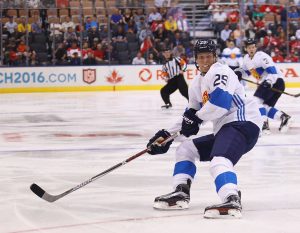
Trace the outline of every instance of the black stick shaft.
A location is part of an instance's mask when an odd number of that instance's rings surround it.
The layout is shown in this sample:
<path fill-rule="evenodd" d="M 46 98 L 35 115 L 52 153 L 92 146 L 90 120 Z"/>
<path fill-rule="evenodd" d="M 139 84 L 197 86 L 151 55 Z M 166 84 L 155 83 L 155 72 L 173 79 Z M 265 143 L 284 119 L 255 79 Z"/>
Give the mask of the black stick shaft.
<path fill-rule="evenodd" d="M 284 94 L 295 97 L 299 97 L 300 96 L 300 92 L 299 94 L 294 94 L 288 93 L 284 91 L 278 90 L 280 89 L 272 88 L 273 87 L 269 88 L 271 90 L 278 93 Z M 243 78 L 241 79 L 243 80 L 250 83 L 260 86 L 260 84 L 251 80 Z"/>

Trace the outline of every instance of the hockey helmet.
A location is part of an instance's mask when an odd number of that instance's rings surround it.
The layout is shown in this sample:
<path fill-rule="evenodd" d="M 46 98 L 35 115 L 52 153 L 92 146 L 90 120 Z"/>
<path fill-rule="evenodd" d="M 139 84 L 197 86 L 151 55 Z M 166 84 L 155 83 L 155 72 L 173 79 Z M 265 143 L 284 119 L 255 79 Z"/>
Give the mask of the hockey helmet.
<path fill-rule="evenodd" d="M 217 48 L 217 46 L 213 40 L 209 39 L 200 39 L 196 41 L 194 48 L 195 55 L 195 59 L 197 58 L 197 54 L 200 53 L 207 52 L 211 52 L 215 54 L 216 54 Z"/>
<path fill-rule="evenodd" d="M 256 45 L 257 41 L 254 39 L 250 38 L 245 41 L 245 46 L 248 46 L 254 44 Z"/>

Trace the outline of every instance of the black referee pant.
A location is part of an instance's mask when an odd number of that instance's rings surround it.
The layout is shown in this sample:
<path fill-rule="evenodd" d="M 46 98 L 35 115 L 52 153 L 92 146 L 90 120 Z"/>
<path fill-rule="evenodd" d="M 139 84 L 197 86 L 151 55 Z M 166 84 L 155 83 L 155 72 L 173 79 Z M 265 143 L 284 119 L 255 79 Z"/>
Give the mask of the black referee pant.
<path fill-rule="evenodd" d="M 170 95 L 176 91 L 178 88 L 182 96 L 184 96 L 188 101 L 188 87 L 183 75 L 184 74 L 180 74 L 176 76 L 175 76 L 169 80 L 167 84 L 160 90 L 161 96 L 165 104 L 171 104 L 170 99 Z"/>

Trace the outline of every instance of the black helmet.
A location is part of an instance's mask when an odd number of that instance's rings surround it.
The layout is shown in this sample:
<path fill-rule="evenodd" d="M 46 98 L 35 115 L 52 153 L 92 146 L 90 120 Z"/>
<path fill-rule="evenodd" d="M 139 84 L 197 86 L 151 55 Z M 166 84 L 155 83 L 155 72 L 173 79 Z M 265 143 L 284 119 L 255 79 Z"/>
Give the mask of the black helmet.
<path fill-rule="evenodd" d="M 251 45 L 254 44 L 256 45 L 257 41 L 254 39 L 250 38 L 245 41 L 245 46 Z"/>
<path fill-rule="evenodd" d="M 194 48 L 195 58 L 197 58 L 197 54 L 200 53 L 207 52 L 211 52 L 215 54 L 216 54 L 217 46 L 213 40 L 209 39 L 200 39 L 196 41 Z"/>

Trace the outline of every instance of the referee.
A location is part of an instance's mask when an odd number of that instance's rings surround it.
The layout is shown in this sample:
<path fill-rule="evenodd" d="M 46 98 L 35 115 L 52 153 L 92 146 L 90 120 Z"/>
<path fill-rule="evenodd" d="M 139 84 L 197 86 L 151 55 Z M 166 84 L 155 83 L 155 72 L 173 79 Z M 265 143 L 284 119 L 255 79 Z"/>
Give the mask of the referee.
<path fill-rule="evenodd" d="M 185 61 L 182 58 L 178 57 L 173 57 L 171 51 L 168 47 L 163 53 L 163 55 L 166 61 L 162 68 L 163 74 L 163 76 L 167 83 L 164 87 L 160 90 L 161 96 L 165 104 L 161 107 L 164 108 L 171 108 L 172 106 L 171 102 L 170 101 L 170 95 L 176 91 L 178 88 L 182 96 L 184 96 L 188 101 L 188 87 L 183 75 L 183 72 L 186 71 L 187 65 Z"/>

